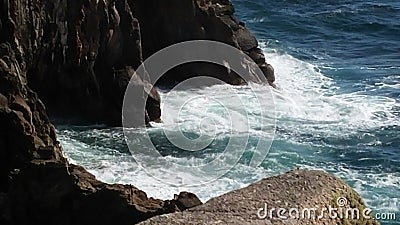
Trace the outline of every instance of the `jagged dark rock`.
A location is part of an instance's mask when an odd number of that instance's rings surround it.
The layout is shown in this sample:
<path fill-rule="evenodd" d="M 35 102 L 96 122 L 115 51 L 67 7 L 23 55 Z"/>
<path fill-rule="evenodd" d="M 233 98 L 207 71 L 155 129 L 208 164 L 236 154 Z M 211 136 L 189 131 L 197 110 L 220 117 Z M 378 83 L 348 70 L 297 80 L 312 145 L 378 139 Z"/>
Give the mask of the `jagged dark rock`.
<path fill-rule="evenodd" d="M 130 78 L 133 74 L 130 68 L 137 68 L 142 62 L 141 36 L 139 23 L 137 19 L 133 17 L 131 10 L 126 0 L 109 1 L 77 0 L 38 1 L 32 0 L 18 0 L 13 2 L 5 1 L 10 7 L 2 7 L 10 16 L 4 19 L 3 23 L 8 21 L 15 26 L 15 31 L 3 29 L 2 34 L 6 32 L 10 37 L 1 38 L 7 40 L 18 39 L 23 52 L 24 62 L 28 70 L 27 75 L 30 87 L 37 92 L 46 105 L 51 116 L 69 118 L 81 118 L 90 123 L 104 123 L 116 126 L 121 126 L 122 100 Z M 161 115 L 159 111 L 160 97 L 155 89 L 149 89 L 146 114 L 151 115 L 147 119 L 153 121 L 159 120 Z M 148 81 L 141 79 L 139 83 L 144 86 Z"/>
<path fill-rule="evenodd" d="M 180 209 L 178 210 L 183 211 L 190 208 L 201 205 L 202 203 L 196 195 L 192 193 L 188 192 L 182 192 L 178 195 L 175 195 L 173 200 L 171 201 Z"/>
<path fill-rule="evenodd" d="M 137 17 L 141 25 L 142 43 L 143 54 L 145 58 L 166 47 L 176 43 L 191 40 L 212 40 L 222 42 L 228 44 L 241 50 L 247 54 L 253 59 L 263 72 L 269 83 L 273 83 L 275 81 L 273 68 L 265 62 L 265 58 L 262 52 L 258 47 L 258 43 L 256 39 L 244 25 L 244 24 L 235 18 L 234 13 L 234 8 L 230 1 L 222 0 L 192 0 L 182 1 L 178 0 L 164 1 L 150 0 L 146 1 L 134 0 L 128 0 L 136 19 Z M 201 63 L 190 63 L 170 71 L 161 78 L 159 83 L 163 85 L 175 84 L 192 77 L 205 75 L 215 77 L 227 83 L 234 84 L 241 84 L 245 83 L 241 77 L 228 69 L 214 64 Z M 252 54 L 255 50 L 259 54 Z"/>
<path fill-rule="evenodd" d="M 145 193 L 130 185 L 110 185 L 97 181 L 95 177 L 81 167 L 69 164 L 62 154 L 60 145 L 56 140 L 54 128 L 47 118 L 43 105 L 37 97 L 26 85 L 22 85 L 23 73 L 0 70 L 0 124 L 0 143 L 1 163 L 0 186 L 1 224 L 51 224 L 55 221 L 59 224 L 132 224 L 146 219 L 157 214 L 168 213 L 186 209 L 182 199 L 188 196 L 188 201 L 193 201 L 193 195 L 181 195 L 179 200 L 164 201 L 148 198 Z"/>

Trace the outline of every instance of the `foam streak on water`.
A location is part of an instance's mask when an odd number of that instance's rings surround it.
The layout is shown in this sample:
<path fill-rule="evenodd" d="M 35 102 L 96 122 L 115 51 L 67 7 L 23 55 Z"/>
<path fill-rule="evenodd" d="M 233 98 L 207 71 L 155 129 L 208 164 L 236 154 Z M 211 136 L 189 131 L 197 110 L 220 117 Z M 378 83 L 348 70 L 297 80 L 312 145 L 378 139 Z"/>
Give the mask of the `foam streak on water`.
<path fill-rule="evenodd" d="M 152 197 L 168 199 L 180 191 L 190 191 L 197 194 L 204 201 L 221 194 L 247 185 L 262 178 L 298 167 L 327 170 L 345 179 L 367 199 L 367 203 L 378 210 L 399 210 L 398 200 L 400 193 L 398 189 L 400 173 L 398 169 L 400 159 L 395 150 L 399 146 L 398 133 L 400 124 L 396 111 L 400 106 L 396 99 L 383 96 L 376 96 L 363 93 L 342 91 L 333 79 L 326 77 L 316 66 L 275 50 L 265 48 L 266 56 L 276 69 L 278 89 L 274 91 L 277 113 L 277 134 L 270 153 L 260 168 L 253 168 L 246 165 L 246 153 L 250 153 L 254 145 L 251 138 L 262 138 L 262 130 L 257 125 L 257 110 L 252 108 L 253 104 L 246 105 L 249 116 L 249 121 L 255 121 L 250 129 L 250 143 L 242 160 L 234 169 L 221 179 L 207 185 L 181 188 L 180 183 L 189 183 L 195 174 L 180 172 L 169 178 L 175 185 L 167 185 L 154 179 L 135 163 L 123 142 L 123 135 L 121 129 L 112 129 L 100 127 L 76 127 L 58 126 L 60 140 L 68 157 L 74 162 L 84 166 L 97 176 L 100 180 L 111 183 L 115 182 L 132 184 L 145 191 Z M 194 156 L 188 156 L 168 146 L 163 147 L 165 156 L 181 164 L 192 164 L 195 160 L 205 161 L 215 156 L 229 138 L 229 130 L 225 129 L 230 122 L 223 113 L 223 107 L 218 104 L 209 105 L 207 112 L 218 123 L 197 125 L 204 115 L 204 105 L 208 100 L 194 97 L 206 94 L 230 99 L 226 92 L 227 85 L 209 87 L 199 90 L 182 91 L 169 98 L 169 105 L 164 107 L 163 115 L 164 125 L 173 130 L 178 125 L 189 134 L 196 135 L 200 133 L 216 132 L 218 138 L 208 150 Z M 183 95 L 187 98 L 191 96 L 196 99 L 190 106 L 182 109 L 180 119 L 175 118 L 177 107 L 182 104 Z M 150 134 L 157 138 L 162 149 L 165 138 L 158 125 L 154 123 L 155 127 L 149 130 Z M 251 88 L 261 96 L 260 102 L 268 102 L 270 99 L 262 99 L 263 93 L 269 90 L 265 85 L 251 84 Z M 241 130 L 240 122 L 245 115 L 238 114 L 234 117 L 236 123 L 234 135 L 242 135 L 247 130 Z M 251 97 L 248 87 L 234 87 L 243 99 Z M 147 168 L 162 174 L 166 169 L 173 172 L 174 168 L 155 168 Z M 144 129 L 136 129 L 138 135 L 144 134 Z M 217 125 L 216 131 L 207 127 Z M 163 93 L 162 98 L 166 97 L 169 93 Z"/>

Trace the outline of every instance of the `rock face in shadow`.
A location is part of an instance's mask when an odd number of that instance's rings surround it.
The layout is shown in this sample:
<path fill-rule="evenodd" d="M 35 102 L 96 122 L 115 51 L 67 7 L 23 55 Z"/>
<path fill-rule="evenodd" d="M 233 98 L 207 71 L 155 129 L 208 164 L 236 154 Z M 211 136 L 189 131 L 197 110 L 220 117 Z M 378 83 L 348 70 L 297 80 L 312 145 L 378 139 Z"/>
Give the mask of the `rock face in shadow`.
<path fill-rule="evenodd" d="M 143 54 L 145 58 L 166 47 L 176 43 L 191 40 L 211 40 L 221 42 L 235 47 L 250 56 L 259 67 L 271 85 L 275 80 L 273 67 L 267 63 L 263 54 L 254 35 L 246 28 L 244 23 L 238 20 L 234 15 L 234 8 L 232 4 L 229 0 L 173 0 L 167 1 L 149 0 L 145 1 L 137 0 L 128 0 L 135 16 L 139 21 L 141 25 L 142 43 Z M 210 76 L 215 77 L 229 84 L 243 84 L 244 80 L 237 74 L 224 67 L 206 63 L 189 63 L 169 72 L 160 81 L 161 84 L 166 84 L 177 83 L 189 78 L 196 76 Z"/>
<path fill-rule="evenodd" d="M 15 37 L 20 41 L 24 51 L 28 72 L 29 86 L 37 92 L 46 105 L 51 116 L 66 118 L 80 118 L 90 123 L 104 123 L 115 126 L 120 126 L 123 97 L 130 79 L 135 73 L 131 71 L 142 63 L 141 39 L 139 22 L 133 16 L 130 8 L 126 0 L 111 1 L 83 0 L 63 0 L 49 1 L 17 0 L 12 3 L 8 11 L 15 26 Z M 151 90 L 147 93 L 148 97 L 146 112 L 146 122 L 159 120 L 161 115 L 160 106 L 160 98 L 156 90 Z M 147 81 L 139 77 L 137 86 L 143 86 Z"/>
<path fill-rule="evenodd" d="M 194 224 L 233 224 L 242 225 L 247 224 L 251 225 L 256 224 L 291 224 L 295 225 L 302 224 L 380 224 L 372 218 L 366 218 L 361 215 L 366 206 L 359 195 L 341 180 L 321 171 L 294 170 L 282 175 L 268 178 L 253 184 L 245 188 L 228 193 L 210 200 L 204 204 L 187 210 L 183 212 L 158 216 L 141 223 L 139 225 L 146 225 L 169 224 L 173 225 Z M 347 209 L 355 209 L 359 211 L 360 218 L 353 217 L 352 210 L 348 213 L 349 217 L 346 217 Z M 329 209 L 329 207 L 338 209 L 330 215 L 327 211 L 323 213 L 322 208 Z M 277 214 L 280 207 L 287 211 L 278 215 L 286 217 L 286 219 L 280 219 Z M 289 212 L 293 208 L 299 211 L 298 215 L 294 209 L 290 215 Z M 302 212 L 305 208 L 311 211 L 306 211 Z M 256 214 L 260 210 L 260 217 Z M 343 214 L 340 214 L 341 207 Z"/>
<path fill-rule="evenodd" d="M 136 73 L 131 73 L 148 57 L 164 47 L 184 41 L 193 40 L 214 40 L 228 44 L 241 50 L 251 57 L 262 70 L 269 83 L 274 83 L 273 67 L 266 63 L 262 52 L 258 47 L 257 40 L 243 24 L 234 17 L 234 8 L 229 0 L 176 0 L 166 1 L 146 0 L 43 0 L 1 0 L 0 5 L 1 16 L 0 29 L 0 43 L 9 41 L 13 42 L 17 39 L 24 61 L 21 66 L 28 71 L 27 76 L 31 88 L 36 91 L 44 102 L 51 116 L 65 118 L 81 118 L 90 123 L 104 123 L 116 126 L 121 126 L 122 101 L 129 79 Z M 186 64 L 170 71 L 160 80 L 159 84 L 170 86 L 189 78 L 201 75 L 213 76 L 231 84 L 241 84 L 245 82 L 236 74 L 229 70 L 229 66 L 219 66 L 199 62 Z M 146 107 L 146 122 L 160 120 L 160 98 L 156 90 L 153 89 L 144 94 L 149 96 Z M 140 76 L 138 86 L 148 83 L 148 79 Z"/>
<path fill-rule="evenodd" d="M 0 45 L 0 185 L 0 225 L 56 224 L 65 225 L 88 224 L 134 224 L 156 215 L 180 211 L 201 204 L 199 200 L 194 194 L 182 193 L 173 200 L 165 201 L 148 198 L 144 192 L 130 185 L 106 184 L 96 180 L 94 176 L 81 167 L 68 163 L 67 159 L 63 156 L 61 147 L 56 138 L 55 130 L 47 117 L 45 107 L 36 94 L 27 85 L 26 77 L 28 66 L 25 60 L 30 54 L 23 52 L 23 47 L 16 37 L 11 36 L 2 36 L 3 41 Z M 2 23 L 12 27 L 13 21 L 5 21 L 1 18 Z"/>

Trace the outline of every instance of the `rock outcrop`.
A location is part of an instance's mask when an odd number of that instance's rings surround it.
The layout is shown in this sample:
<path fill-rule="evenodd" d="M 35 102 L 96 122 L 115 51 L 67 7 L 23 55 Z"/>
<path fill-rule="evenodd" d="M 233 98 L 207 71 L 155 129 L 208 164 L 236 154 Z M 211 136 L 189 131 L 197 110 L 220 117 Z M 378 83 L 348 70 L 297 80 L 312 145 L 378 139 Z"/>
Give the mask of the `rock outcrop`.
<path fill-rule="evenodd" d="M 363 201 L 359 195 L 341 180 L 324 172 L 318 171 L 294 170 L 282 175 L 268 178 L 253 184 L 245 188 L 231 192 L 213 199 L 202 205 L 187 210 L 183 212 L 158 216 L 141 223 L 139 225 L 146 225 L 169 224 L 173 225 L 194 224 L 232 224 L 243 225 L 247 224 L 251 225 L 260 224 L 291 224 L 295 225 L 304 224 L 380 224 L 372 218 L 363 217 L 363 212 L 366 207 Z M 278 210 L 281 208 L 287 211 L 278 214 Z M 369 211 L 365 211 L 370 217 Z M 328 212 L 331 207 L 331 214 Z M 282 219 L 279 216 L 287 217 Z M 323 209 L 327 209 L 324 213 Z M 359 215 L 359 219 L 355 218 Z"/>
<path fill-rule="evenodd" d="M 3 30 L 20 41 L 28 71 L 29 86 L 37 92 L 46 105 L 51 116 L 67 118 L 81 118 L 90 123 L 104 123 L 117 126 L 121 126 L 121 114 L 123 97 L 130 78 L 135 75 L 133 68 L 140 66 L 142 59 L 140 28 L 137 19 L 133 17 L 131 10 L 126 0 L 110 1 L 74 0 L 41 1 L 27 0 L 17 0 L 9 3 L 9 20 L 15 24 L 15 32 Z M 161 115 L 160 106 L 160 98 L 156 90 L 148 90 L 148 98 L 146 111 L 146 122 L 159 120 Z M 147 81 L 138 77 L 137 87 L 143 89 Z"/>
<path fill-rule="evenodd" d="M 271 85 L 275 80 L 273 67 L 266 62 L 262 51 L 259 47 L 256 39 L 246 27 L 244 23 L 238 20 L 234 15 L 234 8 L 232 4 L 229 0 L 188 0 L 184 1 L 178 0 L 163 1 L 153 0 L 144 1 L 136 0 L 130 0 L 129 2 L 133 10 L 134 15 L 140 21 L 141 27 L 143 56 L 145 58 L 166 47 L 176 43 L 191 40 L 212 40 L 228 44 L 237 48 L 248 54 L 260 68 Z M 189 63 L 176 68 L 164 75 L 160 81 L 161 84 L 173 84 L 195 76 L 203 75 L 215 77 L 227 83 L 234 84 L 243 84 L 244 82 L 241 77 L 228 69 L 221 66 L 205 63 Z"/>
<path fill-rule="evenodd" d="M 184 210 L 188 207 L 202 204 L 195 195 L 188 193 L 181 193 L 172 200 L 164 201 L 146 197 L 146 193 L 130 185 L 106 184 L 99 181 L 82 167 L 70 164 L 63 155 L 61 147 L 56 138 L 56 133 L 47 116 L 45 108 L 35 92 L 28 87 L 26 76 L 28 72 L 29 65 L 26 60 L 32 54 L 24 52 L 25 48 L 16 36 L 9 32 L 7 36 L 1 36 L 3 41 L 0 45 L 0 224 L 5 225 L 52 224 L 68 225 L 85 224 L 134 224 L 156 215 Z M 2 24 L 12 28 L 15 23 L 10 18 L 6 20 L 2 17 Z M 32 44 L 32 38 L 28 43 Z"/>
<path fill-rule="evenodd" d="M 31 88 L 36 91 L 44 102 L 51 117 L 74 118 L 81 118 L 90 123 L 103 123 L 120 126 L 122 101 L 127 85 L 135 70 L 145 59 L 159 50 L 172 44 L 189 40 L 205 39 L 219 41 L 234 46 L 249 55 L 263 71 L 269 83 L 274 83 L 273 67 L 266 63 L 262 52 L 258 47 L 257 40 L 243 24 L 234 17 L 234 8 L 229 0 L 182 0 L 162 1 L 151 0 L 145 1 L 135 0 L 16 0 L 1 0 L 0 5 L 0 43 L 10 41 L 19 43 L 21 54 L 21 66 L 28 71 L 27 76 Z M 159 80 L 159 84 L 170 86 L 193 76 L 206 75 L 216 77 L 230 84 L 241 84 L 245 83 L 238 75 L 226 68 L 212 64 L 198 62 L 179 66 L 166 74 Z M 145 90 L 148 96 L 146 108 L 146 122 L 160 120 L 160 97 L 155 89 Z M 146 85 L 149 80 L 139 77 L 138 87 Z"/>

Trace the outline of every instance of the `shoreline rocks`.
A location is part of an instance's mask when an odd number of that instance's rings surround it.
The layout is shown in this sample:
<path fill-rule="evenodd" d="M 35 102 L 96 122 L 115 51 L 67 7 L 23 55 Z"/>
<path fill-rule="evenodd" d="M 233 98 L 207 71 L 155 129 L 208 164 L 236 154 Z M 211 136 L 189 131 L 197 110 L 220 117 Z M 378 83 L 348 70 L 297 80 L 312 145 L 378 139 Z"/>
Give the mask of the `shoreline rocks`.
<path fill-rule="evenodd" d="M 36 94 L 26 84 L 26 72 L 18 60 L 20 52 L 7 43 L 0 44 L 0 58 L 6 61 L 7 67 L 0 69 L 0 207 L 0 224 L 4 225 L 45 224 L 129 224 L 134 224 L 160 214 L 182 211 L 189 207 L 201 204 L 200 200 L 193 194 L 187 193 L 181 193 L 172 200 L 160 200 L 147 197 L 146 193 L 130 185 L 108 184 L 99 181 L 83 168 L 69 163 L 62 153 L 62 149 L 56 137 L 56 133 L 46 114 L 45 107 Z M 14 43 L 16 47 L 19 43 Z"/>

